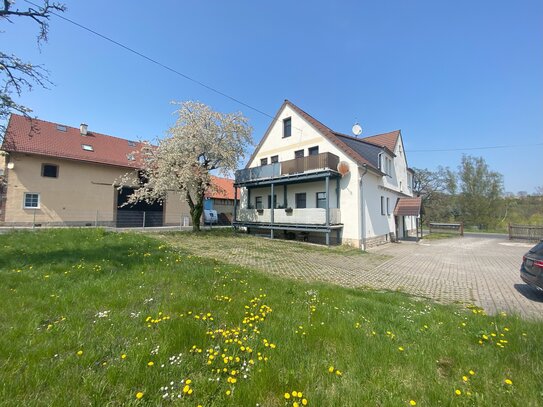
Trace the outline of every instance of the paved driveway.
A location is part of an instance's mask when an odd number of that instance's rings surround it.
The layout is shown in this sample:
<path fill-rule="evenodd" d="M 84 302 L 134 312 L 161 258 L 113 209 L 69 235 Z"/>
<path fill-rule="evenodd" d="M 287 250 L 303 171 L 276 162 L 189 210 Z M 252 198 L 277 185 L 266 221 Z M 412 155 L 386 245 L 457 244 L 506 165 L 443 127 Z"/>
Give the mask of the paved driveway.
<path fill-rule="evenodd" d="M 387 254 L 393 256 L 390 260 L 378 266 L 372 273 L 376 279 L 375 285 L 392 289 L 401 288 L 410 293 L 429 297 L 442 302 L 471 302 L 482 307 L 489 313 L 504 311 L 532 318 L 543 319 L 543 294 L 535 291 L 522 282 L 519 276 L 519 271 L 522 255 L 534 244 L 514 242 L 494 237 L 465 237 L 440 240 L 423 240 L 417 244 L 407 242 L 379 247 L 372 250 L 373 253 Z"/>
<path fill-rule="evenodd" d="M 534 291 L 524 284 L 518 275 L 522 256 L 533 244 L 513 242 L 495 236 L 485 237 L 476 236 L 438 240 L 423 240 L 418 243 L 406 242 L 381 246 L 370 250 L 371 256 L 342 252 L 340 247 L 329 250 L 317 249 L 307 245 L 277 240 L 272 241 L 264 238 L 234 237 L 220 240 L 189 238 L 166 238 L 171 243 L 189 250 L 196 254 L 204 253 L 208 256 L 230 263 L 252 267 L 270 273 L 308 281 L 325 281 L 349 287 L 370 287 L 376 289 L 401 290 L 414 295 L 427 297 L 443 303 L 460 302 L 473 303 L 485 309 L 489 313 L 504 311 L 517 313 L 525 317 L 543 319 L 543 294 Z"/>

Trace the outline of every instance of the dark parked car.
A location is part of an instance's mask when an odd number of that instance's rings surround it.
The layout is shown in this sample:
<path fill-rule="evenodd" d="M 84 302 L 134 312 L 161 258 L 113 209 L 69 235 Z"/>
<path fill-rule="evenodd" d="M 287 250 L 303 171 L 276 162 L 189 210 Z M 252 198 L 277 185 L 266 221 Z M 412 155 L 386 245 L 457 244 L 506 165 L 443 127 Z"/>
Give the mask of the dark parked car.
<path fill-rule="evenodd" d="M 543 292 L 543 239 L 536 245 L 530 251 L 523 256 L 523 260 L 520 271 L 520 275 L 523 281 L 529 285 Z"/>

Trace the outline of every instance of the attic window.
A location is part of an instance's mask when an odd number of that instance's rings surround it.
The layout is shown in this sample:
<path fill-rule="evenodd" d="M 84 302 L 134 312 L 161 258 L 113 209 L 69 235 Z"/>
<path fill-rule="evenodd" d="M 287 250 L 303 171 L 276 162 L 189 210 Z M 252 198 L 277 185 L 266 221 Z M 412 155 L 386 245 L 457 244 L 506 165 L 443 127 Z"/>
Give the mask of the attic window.
<path fill-rule="evenodd" d="M 67 127 L 63 125 L 57 124 L 56 127 L 58 131 L 67 132 Z"/>
<path fill-rule="evenodd" d="M 83 150 L 88 151 L 94 151 L 93 146 L 85 144 L 83 144 L 81 145 Z"/>
<path fill-rule="evenodd" d="M 136 145 L 136 142 L 129 140 L 128 141 L 128 146 L 133 147 L 137 146 Z"/>
<path fill-rule="evenodd" d="M 135 159 L 135 157 L 133 153 L 129 153 L 128 155 L 127 153 L 127 159 L 130 161 L 134 161 Z"/>
<path fill-rule="evenodd" d="M 285 138 L 290 137 L 292 133 L 291 130 L 291 118 L 287 118 L 283 120 L 283 138 Z"/>

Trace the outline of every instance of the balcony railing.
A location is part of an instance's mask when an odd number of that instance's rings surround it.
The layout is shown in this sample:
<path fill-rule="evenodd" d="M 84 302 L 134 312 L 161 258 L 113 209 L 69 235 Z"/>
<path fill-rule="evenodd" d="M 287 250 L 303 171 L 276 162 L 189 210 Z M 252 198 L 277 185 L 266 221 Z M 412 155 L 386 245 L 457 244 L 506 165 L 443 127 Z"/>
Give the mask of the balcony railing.
<path fill-rule="evenodd" d="M 274 224 L 322 225 L 326 225 L 326 210 L 321 208 L 306 208 L 302 209 L 293 209 L 287 212 L 285 209 L 274 209 Z M 260 223 L 271 224 L 271 209 L 264 209 L 260 210 L 254 209 L 238 209 L 236 219 L 239 223 Z M 329 208 L 330 220 L 329 224 L 333 225 L 341 223 L 340 213 L 340 209 L 336 208 Z"/>
<path fill-rule="evenodd" d="M 321 154 L 298 158 L 278 163 L 256 167 L 249 168 L 236 171 L 235 176 L 235 182 L 236 184 L 265 179 L 269 179 L 286 175 L 294 174 L 323 169 L 330 169 L 336 171 L 339 161 L 339 157 L 331 153 L 326 152 Z"/>
<path fill-rule="evenodd" d="M 300 173 L 320 169 L 331 169 L 336 170 L 339 162 L 339 157 L 331 153 L 322 153 L 320 154 L 285 161 L 281 163 L 281 175 Z"/>

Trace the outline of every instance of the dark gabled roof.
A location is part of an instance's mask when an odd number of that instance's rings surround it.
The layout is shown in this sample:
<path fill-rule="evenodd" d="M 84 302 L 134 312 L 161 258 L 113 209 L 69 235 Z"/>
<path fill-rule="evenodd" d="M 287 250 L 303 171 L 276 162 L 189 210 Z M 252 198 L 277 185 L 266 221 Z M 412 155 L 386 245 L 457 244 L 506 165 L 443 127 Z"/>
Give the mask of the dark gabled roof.
<path fill-rule="evenodd" d="M 337 137 L 360 155 L 366 158 L 374 168 L 379 168 L 379 155 L 384 149 L 371 143 L 365 142 L 364 139 L 358 139 L 350 136 L 334 132 L 335 136 Z"/>
<path fill-rule="evenodd" d="M 394 216 L 418 216 L 421 211 L 421 206 L 422 202 L 421 197 L 417 197 L 413 198 L 402 198 L 398 199 L 394 211 Z"/>
<path fill-rule="evenodd" d="M 274 124 L 278 119 L 280 112 L 288 105 L 311 125 L 329 141 L 361 166 L 366 166 L 377 173 L 382 174 L 379 168 L 378 154 L 384 150 L 393 156 L 393 152 L 400 134 L 400 130 L 360 139 L 336 132 L 331 129 L 297 106 L 288 100 L 285 100 L 253 153 L 250 158 L 247 165 L 255 158 L 256 152 L 260 149 Z"/>
<path fill-rule="evenodd" d="M 29 118 L 15 114 L 11 114 L 2 146 L 2 150 L 9 152 L 14 152 L 34 154 L 45 156 L 132 168 L 139 168 L 137 150 L 141 147 L 141 143 L 135 142 L 90 131 L 84 136 L 80 134 L 80 129 L 33 118 Z M 91 146 L 93 151 L 84 150 L 82 145 Z"/>

